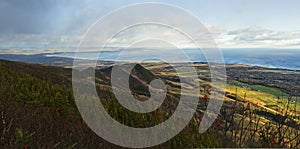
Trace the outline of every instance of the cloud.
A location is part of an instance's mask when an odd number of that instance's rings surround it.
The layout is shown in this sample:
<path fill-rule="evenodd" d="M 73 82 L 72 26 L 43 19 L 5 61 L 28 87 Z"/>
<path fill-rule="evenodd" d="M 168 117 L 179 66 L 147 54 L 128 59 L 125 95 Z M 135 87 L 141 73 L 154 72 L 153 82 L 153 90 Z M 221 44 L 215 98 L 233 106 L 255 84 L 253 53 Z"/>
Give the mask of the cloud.
<path fill-rule="evenodd" d="M 250 27 L 248 28 L 240 29 L 228 31 L 227 32 L 226 34 L 221 35 L 220 39 L 226 39 L 227 44 L 231 43 L 231 45 L 235 45 L 237 47 L 246 47 L 275 48 L 292 48 L 293 46 L 297 46 L 297 44 L 294 44 L 300 42 L 300 32 L 296 31 L 291 32 L 286 32 L 276 31 L 259 27 Z"/>
<path fill-rule="evenodd" d="M 110 45 L 119 46 L 126 46 L 129 44 L 134 44 L 129 46 L 135 47 L 135 44 L 150 48 L 153 47 L 159 47 L 163 48 L 168 47 L 171 45 L 169 44 L 174 44 L 174 46 L 187 47 L 189 46 L 190 41 L 187 37 L 176 30 L 168 27 L 155 24 L 144 24 L 146 25 L 142 25 L 131 28 L 129 28 L 121 32 L 111 39 Z M 155 42 L 155 40 L 160 40 L 164 42 Z"/>
<path fill-rule="evenodd" d="M 300 32 L 295 31 L 293 32 L 285 32 L 275 31 L 259 27 L 252 27 L 235 30 L 228 30 L 223 26 L 216 26 L 206 23 L 205 26 L 210 32 L 217 44 L 219 48 L 300 48 Z M 152 24 L 153 25 L 145 25 L 133 27 L 120 32 L 110 40 L 109 46 L 118 47 L 123 47 L 136 42 L 141 42 L 138 44 L 130 45 L 134 48 L 136 46 L 155 47 L 159 47 L 163 48 L 165 46 L 171 46 L 167 43 L 152 41 L 148 39 L 163 40 L 167 42 L 174 43 L 180 47 L 194 47 L 193 43 L 185 36 L 179 33 L 174 29 Z M 0 35 L 0 45 L 7 48 L 18 47 L 34 46 L 42 48 L 69 48 L 75 50 L 81 39 L 83 34 L 70 34 L 60 35 L 38 34 L 12 34 L 8 35 Z M 90 38 L 89 47 L 101 47 L 101 45 L 97 45 L 97 38 Z M 197 39 L 195 40 L 200 40 L 206 36 Z M 201 32 L 197 33 L 201 35 Z"/>
<path fill-rule="evenodd" d="M 85 30 L 86 25 L 91 24 L 95 19 L 88 15 L 89 11 L 93 10 L 95 9 L 89 9 L 89 6 L 94 4 L 87 4 L 87 2 L 78 0 L 72 2 L 65 0 L 14 0 L 0 0 L 0 17 L 1 21 L 0 26 L 0 34 L 18 33 L 19 34 L 41 34 L 64 33 L 69 33 L 78 32 L 78 30 Z M 92 13 L 96 14 L 100 11 L 96 10 Z"/>
<path fill-rule="evenodd" d="M 52 7 L 56 3 L 53 1 L 42 1 L 44 0 L 32 2 L 34 1 L 30 1 L 14 0 L 3 0 L 5 1 L 0 1 L 0 7 L 1 5 L 0 14 L 1 21 L 0 26 L 0 33 L 39 33 L 47 29 L 51 31 L 50 26 L 51 28 L 52 21 L 49 21 L 50 15 L 49 13 L 53 11 L 51 10 L 56 8 Z"/>
<path fill-rule="evenodd" d="M 204 26 L 209 30 L 212 35 L 217 36 L 224 34 L 226 31 L 225 27 L 221 25 L 213 25 L 208 23 L 204 23 Z"/>
<path fill-rule="evenodd" d="M 66 0 L 4 0 L 0 0 L 0 45 L 5 48 L 8 47 L 24 47 L 28 46 L 60 48 L 73 47 L 77 46 L 82 36 L 89 26 L 105 13 L 111 10 L 111 1 L 96 1 L 92 0 L 84 1 L 78 0 L 70 2 Z M 203 24 L 210 32 L 217 44 L 221 48 L 249 48 L 253 47 L 258 48 L 300 48 L 300 31 L 293 31 L 285 32 L 258 27 L 251 27 L 239 29 L 229 30 L 224 26 L 205 23 Z M 111 40 L 111 45 L 120 46 L 147 38 L 165 39 L 183 47 L 193 47 L 193 43 L 185 38 L 183 35 L 179 34 L 173 29 L 164 28 L 156 26 L 139 27 L 122 32 Z M 186 17 L 181 14 L 171 14 L 164 10 L 164 12 L 157 11 L 157 16 L 168 18 L 173 22 L 177 24 L 186 26 L 194 33 L 198 35 L 196 40 L 203 40 L 209 35 L 203 35 L 203 31 L 193 31 L 194 27 L 190 23 L 184 24 Z M 105 28 L 101 28 L 101 30 L 113 30 L 118 23 L 112 22 Z M 138 19 L 145 18 L 146 13 L 142 15 L 133 13 L 129 17 Z M 106 39 L 91 39 L 91 46 L 97 45 L 97 40 L 104 40 Z M 147 42 L 147 46 L 151 47 L 151 42 Z M 115 7 L 123 4 L 119 2 Z M 118 21 L 124 21 L 121 19 Z"/>
<path fill-rule="evenodd" d="M 4 35 L 0 35 L 0 41 L 1 49 L 54 49 L 52 50 L 59 49 L 69 49 L 75 50 L 81 38 L 81 36 L 71 35 L 60 35 L 62 36 L 43 34 L 6 34 Z"/>
<path fill-rule="evenodd" d="M 272 41 L 289 40 L 297 38 L 299 38 L 299 33 L 282 32 L 278 32 L 262 28 L 258 27 L 249 27 L 251 28 L 241 29 L 237 30 L 228 32 L 228 35 L 232 35 L 236 36 L 235 40 L 253 41 L 266 41 L 270 40 Z"/>

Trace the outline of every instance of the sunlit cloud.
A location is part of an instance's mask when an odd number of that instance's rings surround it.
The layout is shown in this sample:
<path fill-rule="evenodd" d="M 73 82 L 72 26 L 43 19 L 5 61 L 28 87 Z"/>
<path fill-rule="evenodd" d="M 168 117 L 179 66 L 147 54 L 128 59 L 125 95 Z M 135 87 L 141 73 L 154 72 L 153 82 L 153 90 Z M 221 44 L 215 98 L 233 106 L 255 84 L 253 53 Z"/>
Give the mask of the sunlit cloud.
<path fill-rule="evenodd" d="M 229 31 L 228 31 L 226 36 L 230 39 L 228 42 L 231 42 L 240 47 L 252 47 L 271 48 L 298 48 L 296 44 L 300 42 L 300 32 L 296 31 L 291 32 L 284 32 L 276 31 L 259 27 L 250 27 L 248 28 Z"/>
<path fill-rule="evenodd" d="M 205 24 L 205 26 L 211 34 L 219 48 L 299 48 L 300 44 L 300 32 L 295 31 L 293 32 L 281 32 L 259 27 L 251 27 L 243 29 L 231 30 L 227 30 L 222 26 L 216 26 L 209 24 Z M 191 41 L 177 31 L 171 28 L 166 28 L 153 25 L 147 25 L 132 28 L 120 32 L 110 39 L 108 45 L 114 47 L 126 47 L 130 44 L 137 42 L 142 42 L 145 40 L 149 40 L 153 39 L 160 40 L 171 43 L 175 43 L 181 47 L 186 48 L 195 47 Z M 52 36 L 44 34 L 12 34 L 0 35 L 0 43 L 2 47 L 10 48 L 17 47 L 35 47 L 55 49 L 66 49 L 75 50 L 84 34 L 70 35 L 52 35 Z M 96 39 L 90 39 L 90 47 L 101 47 L 104 45 L 98 45 Z M 159 47 L 163 48 L 163 45 L 151 45 L 154 47 Z M 205 38 L 205 35 L 198 35 L 202 38 Z M 145 45 L 146 47 L 150 47 L 150 45 Z M 150 44 L 152 42 L 146 42 Z"/>

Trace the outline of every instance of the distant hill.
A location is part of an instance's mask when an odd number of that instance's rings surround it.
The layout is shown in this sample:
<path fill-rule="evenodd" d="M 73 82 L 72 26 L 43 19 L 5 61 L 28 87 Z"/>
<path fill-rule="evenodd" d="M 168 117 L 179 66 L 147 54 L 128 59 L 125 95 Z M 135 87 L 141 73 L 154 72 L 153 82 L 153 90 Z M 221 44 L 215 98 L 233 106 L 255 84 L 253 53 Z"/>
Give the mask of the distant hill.
<path fill-rule="evenodd" d="M 131 72 L 129 72 L 125 69 L 129 67 L 133 64 L 122 64 L 121 67 L 116 67 L 120 69 L 120 70 L 124 75 L 125 76 L 129 76 L 129 86 L 131 90 L 132 91 L 137 94 L 140 94 L 148 96 L 150 95 L 148 86 L 151 81 L 156 78 L 158 77 L 150 71 L 146 69 L 141 65 L 139 64 L 135 64 L 135 65 Z M 110 78 L 113 66 L 111 66 L 109 67 L 100 69 L 100 71 L 104 73 L 106 76 Z M 119 78 L 122 79 L 127 79 L 125 78 Z"/>
<path fill-rule="evenodd" d="M 46 54 L 35 54 L 31 55 L 15 54 L 0 54 L 0 59 L 12 61 L 24 62 L 40 64 L 45 64 L 57 66 L 70 66 L 73 64 L 73 60 L 72 58 L 56 57 L 47 57 Z"/>

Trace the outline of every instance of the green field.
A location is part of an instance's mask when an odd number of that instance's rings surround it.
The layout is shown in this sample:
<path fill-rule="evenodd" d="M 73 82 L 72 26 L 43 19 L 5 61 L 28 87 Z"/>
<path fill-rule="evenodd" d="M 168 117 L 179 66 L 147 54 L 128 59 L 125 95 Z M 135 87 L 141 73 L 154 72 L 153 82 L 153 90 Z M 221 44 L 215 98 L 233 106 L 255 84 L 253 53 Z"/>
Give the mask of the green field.
<path fill-rule="evenodd" d="M 274 88 L 260 85 L 252 85 L 245 83 L 237 81 L 231 81 L 227 86 L 227 90 L 231 93 L 235 94 L 237 88 L 238 93 L 237 91 L 238 96 L 243 97 L 245 97 L 244 96 L 246 92 L 246 98 L 251 100 L 255 103 L 254 99 L 260 101 L 268 107 L 274 107 L 278 106 L 282 107 L 287 104 L 289 96 L 278 88 Z M 298 97 L 291 97 L 290 109 L 293 109 L 300 110 L 300 106 Z M 298 102 L 293 102 L 296 101 Z"/>

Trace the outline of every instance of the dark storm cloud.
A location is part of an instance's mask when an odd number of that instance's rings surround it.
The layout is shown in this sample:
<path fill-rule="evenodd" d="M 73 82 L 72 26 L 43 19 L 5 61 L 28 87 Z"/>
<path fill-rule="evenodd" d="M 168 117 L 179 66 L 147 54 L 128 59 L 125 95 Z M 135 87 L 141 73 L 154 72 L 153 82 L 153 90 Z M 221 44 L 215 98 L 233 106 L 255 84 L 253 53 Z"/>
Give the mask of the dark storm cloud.
<path fill-rule="evenodd" d="M 17 33 L 30 34 L 45 33 L 54 32 L 58 30 L 62 27 L 66 27 L 66 21 L 73 22 L 75 25 L 78 19 L 77 17 L 81 12 L 76 8 L 82 8 L 83 4 L 80 0 L 75 3 L 68 3 L 68 1 L 58 0 L 0 0 L 0 33 Z"/>
<path fill-rule="evenodd" d="M 3 33 L 8 33 L 12 32 L 19 33 L 36 33 L 41 32 L 45 30 L 49 27 L 51 26 L 51 22 L 48 22 L 49 14 L 52 8 L 55 3 L 53 3 L 54 1 L 32 0 L 28 1 L 20 0 L 6 0 L 0 2 L 1 7 L 0 12 L 1 23 L 0 26 L 0 32 Z"/>

